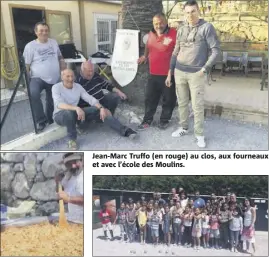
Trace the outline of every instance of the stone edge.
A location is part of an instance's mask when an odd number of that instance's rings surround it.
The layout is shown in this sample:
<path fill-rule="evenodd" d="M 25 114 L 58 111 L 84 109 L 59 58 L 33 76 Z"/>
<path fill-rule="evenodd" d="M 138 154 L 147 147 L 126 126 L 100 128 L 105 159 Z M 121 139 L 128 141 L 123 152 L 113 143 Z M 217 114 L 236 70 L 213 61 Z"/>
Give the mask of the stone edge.
<path fill-rule="evenodd" d="M 1 151 L 10 151 L 23 150 L 32 151 L 39 150 L 41 147 L 66 136 L 66 130 L 64 127 L 60 127 L 54 124 L 48 127 L 45 131 L 39 134 L 31 133 L 14 140 L 9 142 L 2 145 L 1 146 Z"/>

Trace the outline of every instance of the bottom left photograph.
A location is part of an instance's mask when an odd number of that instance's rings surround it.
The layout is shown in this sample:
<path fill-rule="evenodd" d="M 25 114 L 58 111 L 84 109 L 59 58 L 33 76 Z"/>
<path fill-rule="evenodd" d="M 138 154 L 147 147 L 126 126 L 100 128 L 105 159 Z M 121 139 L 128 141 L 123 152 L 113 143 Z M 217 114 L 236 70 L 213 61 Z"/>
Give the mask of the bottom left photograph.
<path fill-rule="evenodd" d="M 13 153 L 1 153 L 1 168 L 0 172 L 1 184 L 0 227 L 1 225 L 0 240 L 1 256 L 84 256 L 84 177 L 83 173 L 84 163 L 84 155 L 80 152 L 56 153 L 49 152 L 37 153 Z"/>

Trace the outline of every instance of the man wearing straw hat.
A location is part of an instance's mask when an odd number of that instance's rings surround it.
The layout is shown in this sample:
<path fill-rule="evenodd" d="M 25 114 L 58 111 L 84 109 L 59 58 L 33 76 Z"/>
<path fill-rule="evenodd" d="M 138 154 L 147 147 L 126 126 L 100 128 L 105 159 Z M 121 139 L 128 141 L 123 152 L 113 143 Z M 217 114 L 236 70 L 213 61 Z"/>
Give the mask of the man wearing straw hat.
<path fill-rule="evenodd" d="M 63 157 L 63 163 L 66 167 L 66 171 L 62 174 L 57 173 L 55 177 L 56 184 L 61 183 L 64 189 L 62 192 L 58 192 L 59 198 L 63 200 L 64 202 L 68 204 L 68 211 L 67 220 L 72 223 L 83 224 L 84 218 L 84 198 L 83 167 L 83 155 L 80 153 L 66 153 Z"/>

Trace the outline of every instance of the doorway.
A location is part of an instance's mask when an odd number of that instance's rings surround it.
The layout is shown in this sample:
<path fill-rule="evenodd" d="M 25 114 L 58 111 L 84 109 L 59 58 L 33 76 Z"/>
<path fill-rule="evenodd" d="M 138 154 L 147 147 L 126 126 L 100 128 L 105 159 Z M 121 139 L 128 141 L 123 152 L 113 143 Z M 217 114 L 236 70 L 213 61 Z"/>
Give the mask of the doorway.
<path fill-rule="evenodd" d="M 22 55 L 26 44 L 35 39 L 36 39 L 36 36 L 34 31 L 34 27 L 37 22 L 45 21 L 45 10 L 39 9 L 28 9 L 22 8 L 12 7 L 12 12 L 14 27 L 15 38 L 18 52 L 19 59 Z"/>

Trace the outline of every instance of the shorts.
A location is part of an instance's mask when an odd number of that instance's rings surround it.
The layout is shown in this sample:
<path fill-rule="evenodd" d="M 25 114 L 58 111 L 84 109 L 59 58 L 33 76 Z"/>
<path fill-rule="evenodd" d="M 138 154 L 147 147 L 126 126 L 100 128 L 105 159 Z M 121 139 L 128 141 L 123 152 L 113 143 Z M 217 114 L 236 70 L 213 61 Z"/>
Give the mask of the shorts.
<path fill-rule="evenodd" d="M 210 238 L 219 238 L 220 237 L 220 233 L 219 229 L 210 229 Z"/>
<path fill-rule="evenodd" d="M 205 235 L 210 234 L 210 229 L 208 228 L 202 228 L 202 235 Z"/>
<path fill-rule="evenodd" d="M 112 230 L 112 226 L 110 221 L 109 223 L 105 224 L 102 224 L 103 228 L 104 231 L 111 230 Z"/>
<path fill-rule="evenodd" d="M 164 223 L 163 228 L 163 232 L 164 234 L 171 233 L 172 233 L 172 225 L 165 225 Z"/>
<path fill-rule="evenodd" d="M 193 227 L 192 232 L 192 237 L 201 237 L 201 229 L 194 229 Z"/>
<path fill-rule="evenodd" d="M 151 229 L 151 236 L 154 237 L 159 237 L 159 229 Z"/>

